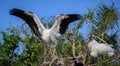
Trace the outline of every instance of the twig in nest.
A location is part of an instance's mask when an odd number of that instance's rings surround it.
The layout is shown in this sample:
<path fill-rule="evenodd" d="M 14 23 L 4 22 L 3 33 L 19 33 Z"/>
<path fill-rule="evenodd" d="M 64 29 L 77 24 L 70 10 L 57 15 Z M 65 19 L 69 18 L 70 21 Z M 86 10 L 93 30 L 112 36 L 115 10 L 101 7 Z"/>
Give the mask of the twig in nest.
<path fill-rule="evenodd" d="M 46 61 L 48 62 L 44 62 L 40 65 L 43 66 L 48 66 L 50 63 L 50 61 Z"/>

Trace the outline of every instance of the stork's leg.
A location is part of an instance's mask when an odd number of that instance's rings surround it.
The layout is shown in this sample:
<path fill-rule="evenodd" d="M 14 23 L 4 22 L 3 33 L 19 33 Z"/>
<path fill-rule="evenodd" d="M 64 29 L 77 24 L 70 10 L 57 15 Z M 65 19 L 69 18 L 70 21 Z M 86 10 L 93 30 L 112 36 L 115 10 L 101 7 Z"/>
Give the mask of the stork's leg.
<path fill-rule="evenodd" d="M 48 53 L 47 55 L 47 46 L 48 48 L 47 44 L 44 44 L 44 61 L 41 66 L 48 66 L 50 62 L 48 61 L 49 55 Z"/>
<path fill-rule="evenodd" d="M 39 39 L 39 41 L 43 43 L 44 47 L 44 61 L 42 65 L 43 66 L 45 62 L 46 64 L 47 60 L 47 43 L 43 40 L 41 36 L 39 36 L 40 41 Z"/>
<path fill-rule="evenodd" d="M 57 56 L 56 45 L 57 47 L 56 43 L 53 47 L 53 52 L 54 56 Z"/>
<path fill-rule="evenodd" d="M 54 56 L 58 55 L 57 54 L 56 49 L 56 45 L 52 46 L 50 49 L 50 53 L 49 53 L 54 59 Z"/>
<path fill-rule="evenodd" d="M 48 61 L 47 60 L 47 46 L 48 45 L 44 44 L 44 57 L 45 55 L 44 59 L 45 57 L 44 62 Z"/>
<path fill-rule="evenodd" d="M 53 56 L 56 56 L 57 54 L 56 50 L 57 42 L 56 38 L 54 36 L 53 38 L 52 36 L 51 41 L 53 44 L 51 47 L 51 51 Z"/>
<path fill-rule="evenodd" d="M 56 45 L 54 45 L 53 47 L 52 45 L 50 52 L 52 59 L 50 64 L 48 65 L 51 66 L 52 66 L 53 63 L 57 58 Z"/>

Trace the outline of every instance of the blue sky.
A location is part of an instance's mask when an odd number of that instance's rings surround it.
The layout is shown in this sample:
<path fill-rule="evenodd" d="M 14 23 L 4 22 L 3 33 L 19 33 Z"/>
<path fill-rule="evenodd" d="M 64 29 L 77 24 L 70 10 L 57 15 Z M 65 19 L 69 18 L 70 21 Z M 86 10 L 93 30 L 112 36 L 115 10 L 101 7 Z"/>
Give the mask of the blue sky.
<path fill-rule="evenodd" d="M 2 29 L 2 31 L 6 29 L 8 27 L 10 27 L 9 22 L 11 22 L 13 26 L 14 25 L 19 25 L 23 23 L 24 21 L 20 19 L 13 16 L 9 15 L 9 10 L 13 8 L 18 8 L 28 11 L 30 11 L 36 14 L 40 17 L 45 17 L 54 16 L 60 14 L 73 13 L 77 13 L 83 15 L 86 13 L 87 13 L 88 8 L 94 8 L 101 4 L 102 3 L 107 5 L 111 5 L 113 1 L 115 4 L 115 5 L 119 10 L 120 12 L 120 0 L 62 0 L 64 1 L 60 0 L 42 0 L 44 1 L 36 0 L 1 0 L 0 5 L 0 9 L 1 7 L 0 12 L 0 32 Z"/>

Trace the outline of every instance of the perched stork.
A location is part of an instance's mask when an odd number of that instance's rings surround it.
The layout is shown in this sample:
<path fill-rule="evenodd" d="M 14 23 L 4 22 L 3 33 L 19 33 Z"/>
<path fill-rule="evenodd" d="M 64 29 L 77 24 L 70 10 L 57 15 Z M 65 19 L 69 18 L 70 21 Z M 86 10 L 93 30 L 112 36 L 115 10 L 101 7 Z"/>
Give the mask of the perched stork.
<path fill-rule="evenodd" d="M 88 43 L 88 47 L 90 51 L 90 55 L 94 57 L 98 57 L 98 55 L 105 54 L 107 54 L 109 56 L 113 56 L 114 54 L 114 50 L 111 46 L 111 45 L 97 42 L 96 40 L 92 40 Z"/>
<path fill-rule="evenodd" d="M 57 16 L 56 15 L 55 21 L 53 25 L 50 29 L 46 29 L 43 25 L 39 19 L 34 13 L 27 11 L 26 11 L 19 9 L 14 8 L 10 10 L 10 14 L 18 17 L 24 20 L 29 26 L 32 30 L 36 36 L 40 38 L 41 37 L 45 42 L 46 40 L 47 45 L 53 46 L 53 45 L 57 44 L 57 39 L 56 38 L 60 36 L 61 36 L 61 34 L 65 33 L 67 26 L 68 28 L 69 23 L 70 23 L 77 20 L 81 19 L 81 16 L 78 14 L 61 14 Z"/>

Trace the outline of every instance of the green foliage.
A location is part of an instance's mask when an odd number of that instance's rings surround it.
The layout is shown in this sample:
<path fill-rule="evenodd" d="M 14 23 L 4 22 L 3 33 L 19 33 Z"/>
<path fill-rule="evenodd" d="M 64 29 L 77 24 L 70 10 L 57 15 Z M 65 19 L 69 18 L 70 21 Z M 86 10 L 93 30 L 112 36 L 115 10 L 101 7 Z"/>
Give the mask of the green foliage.
<path fill-rule="evenodd" d="M 1 56 L 3 61 L 0 61 L 1 64 L 6 64 L 4 65 L 8 64 L 8 66 L 10 62 L 11 64 L 12 55 L 15 49 L 18 45 L 17 45 L 20 40 L 21 39 L 19 35 L 15 34 L 8 34 L 4 32 L 0 32 L 3 36 L 3 42 L 1 42 L 0 47 L 1 45 L 0 52 L 0 58 Z"/>

